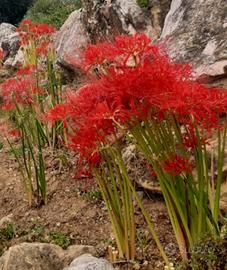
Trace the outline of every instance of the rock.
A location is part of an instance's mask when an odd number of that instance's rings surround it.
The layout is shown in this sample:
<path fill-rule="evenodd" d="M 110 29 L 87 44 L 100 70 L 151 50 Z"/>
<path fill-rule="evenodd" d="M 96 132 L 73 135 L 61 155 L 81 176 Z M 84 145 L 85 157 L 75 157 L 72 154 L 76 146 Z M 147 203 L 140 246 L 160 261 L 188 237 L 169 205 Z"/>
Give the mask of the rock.
<path fill-rule="evenodd" d="M 101 259 L 96 258 L 89 254 L 85 254 L 77 258 L 71 263 L 69 267 L 63 269 L 66 270 L 113 270 L 113 267 L 107 260 Z"/>
<path fill-rule="evenodd" d="M 7 68 L 11 68 L 14 61 L 14 57 L 8 57 L 4 62 L 4 66 L 7 70 Z"/>
<path fill-rule="evenodd" d="M 58 270 L 62 270 L 66 266 L 74 259 L 80 255 L 88 252 L 94 254 L 95 252 L 94 248 L 90 246 L 75 245 L 70 247 L 66 250 L 64 250 L 60 247 L 56 245 L 43 243 L 24 243 L 10 247 L 8 251 L 6 251 L 0 259 L 0 270 Z"/>
<path fill-rule="evenodd" d="M 85 1 L 85 8 L 83 11 L 83 21 L 85 26 L 86 24 L 87 31 L 91 37 L 91 40 L 94 42 L 106 36 L 111 36 L 120 34 L 125 33 L 132 34 L 136 31 L 143 31 L 154 35 L 155 31 L 151 23 L 149 15 L 138 4 L 136 0 L 126 0 L 124 1 L 118 0 L 106 2 L 98 0 L 94 1 Z"/>
<path fill-rule="evenodd" d="M 23 50 L 21 49 L 19 49 L 16 54 L 16 55 L 12 57 L 8 57 L 5 61 L 4 63 L 4 67 L 7 69 L 12 69 L 10 68 L 16 69 L 24 65 L 25 64 L 25 60 Z"/>
<path fill-rule="evenodd" d="M 37 243 L 24 243 L 11 247 L 0 259 L 0 270 L 57 270 L 61 270 L 64 266 L 61 260 L 62 249 L 58 246 L 49 244 Z"/>
<path fill-rule="evenodd" d="M 134 144 L 130 144 L 123 148 L 122 156 L 127 168 L 130 178 L 131 179 L 141 187 L 146 190 L 148 190 L 154 193 L 160 193 L 161 191 L 159 184 L 156 178 L 157 177 L 152 176 L 151 170 L 149 170 L 149 166 L 147 161 L 145 157 L 144 156 L 140 154 L 138 150 Z"/>
<path fill-rule="evenodd" d="M 18 68 L 24 65 L 25 64 L 25 60 L 23 50 L 21 49 L 19 49 L 16 54 L 13 60 L 12 65 L 13 68 Z M 4 67 L 6 64 L 7 63 L 4 63 Z"/>
<path fill-rule="evenodd" d="M 72 68 L 71 62 L 76 62 L 80 60 L 80 53 L 87 45 L 90 41 L 89 37 L 87 33 L 84 25 L 82 21 L 82 16 L 81 11 L 74 11 L 69 17 L 55 36 L 54 41 L 54 46 L 56 50 L 57 53 L 58 63 L 63 66 L 68 68 Z"/>
<path fill-rule="evenodd" d="M 64 251 L 64 256 L 62 260 L 64 264 L 65 265 L 69 265 L 72 261 L 74 259 L 82 255 L 87 253 L 91 254 L 95 256 L 96 254 L 96 250 L 93 246 L 75 245 L 70 245 L 67 250 Z"/>
<path fill-rule="evenodd" d="M 102 41 L 106 38 L 110 38 L 123 33 L 129 34 L 133 34 L 138 31 L 146 32 L 145 33 L 154 39 L 157 39 L 161 31 L 165 16 L 169 9 L 171 0 L 163 0 L 159 1 L 155 0 L 150 0 L 147 8 L 142 8 L 138 5 L 137 0 L 114 0 L 110 1 L 96 0 L 86 0 L 83 5 L 83 9 L 73 12 L 69 17 L 55 37 L 55 46 L 57 53 L 59 64 L 71 68 L 70 62 L 78 62 L 80 59 L 80 52 L 85 48 L 88 43 L 95 43 L 98 41 Z"/>
<path fill-rule="evenodd" d="M 200 76 L 201 74 L 205 74 L 208 76 L 217 76 L 222 75 L 227 76 L 226 72 L 227 62 L 227 38 L 226 40 L 227 32 L 227 0 L 219 0 L 217 5 L 217 0 L 173 0 L 171 4 L 170 10 L 166 17 L 163 30 L 161 35 L 161 39 L 168 38 L 168 46 L 169 54 L 178 61 L 183 62 L 191 62 L 195 63 L 196 69 L 196 76 Z"/>
<path fill-rule="evenodd" d="M 139 5 L 137 0 L 127 0 L 123 1 L 119 0 L 109 1 L 102 1 L 98 0 L 94 1 L 86 0 L 85 3 L 85 8 L 83 14 L 83 20 L 92 41 L 96 41 L 104 36 L 111 36 L 124 33 L 131 34 L 135 33 L 137 31 L 142 31 L 144 32 L 153 38 L 157 38 L 161 31 L 163 25 L 164 19 L 169 9 L 171 1 L 169 0 L 163 0 L 159 1 L 155 0 L 150 0 L 146 8 L 141 8 Z"/>
<path fill-rule="evenodd" d="M 14 56 L 19 48 L 19 35 L 16 31 L 16 27 L 10 24 L 6 23 L 1 23 L 0 26 L 0 48 L 1 46 L 5 54 L 5 58 L 9 56 Z"/>

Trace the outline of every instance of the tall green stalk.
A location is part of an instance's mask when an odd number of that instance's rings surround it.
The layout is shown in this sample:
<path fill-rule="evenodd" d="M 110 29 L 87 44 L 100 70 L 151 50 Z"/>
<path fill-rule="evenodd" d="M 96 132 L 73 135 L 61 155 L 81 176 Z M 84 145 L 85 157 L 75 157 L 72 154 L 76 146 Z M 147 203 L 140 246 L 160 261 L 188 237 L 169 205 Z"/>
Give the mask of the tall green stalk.
<path fill-rule="evenodd" d="M 169 115 L 165 120 L 157 122 L 155 118 L 139 123 L 130 129 L 130 133 L 133 137 L 139 149 L 147 159 L 157 176 L 166 205 L 180 251 L 183 259 L 188 259 L 188 255 L 195 245 L 199 242 L 201 238 L 207 234 L 212 234 L 216 236 L 219 234 L 219 225 L 220 197 L 226 135 L 226 128 L 222 131 L 218 131 L 218 175 L 216 185 L 215 194 L 211 193 L 211 182 L 208 165 L 208 154 L 206 148 L 201 141 L 202 130 L 194 123 L 195 136 L 198 144 L 191 153 L 183 144 L 183 139 L 184 135 L 193 136 L 187 129 L 187 127 L 181 127 L 173 115 Z M 195 166 L 197 173 L 193 172 L 189 173 L 183 172 L 179 175 L 173 176 L 163 170 L 162 163 L 174 153 L 181 155 L 186 158 L 194 158 Z M 213 209 L 208 207 L 213 204 Z"/>

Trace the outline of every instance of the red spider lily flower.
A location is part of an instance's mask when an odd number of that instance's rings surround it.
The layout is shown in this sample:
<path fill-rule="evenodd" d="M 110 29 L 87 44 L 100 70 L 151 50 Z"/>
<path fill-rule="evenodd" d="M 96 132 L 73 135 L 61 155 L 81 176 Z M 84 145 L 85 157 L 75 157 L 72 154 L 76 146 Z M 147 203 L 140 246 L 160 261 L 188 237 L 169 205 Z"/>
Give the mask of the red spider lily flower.
<path fill-rule="evenodd" d="M 210 132 L 206 132 L 206 134 L 204 129 L 203 134 L 204 135 L 199 134 L 199 139 L 197 136 L 195 131 L 195 127 L 191 126 L 188 126 L 187 132 L 184 134 L 183 135 L 183 142 L 182 142 L 184 147 L 189 150 L 193 150 L 201 146 L 202 147 L 208 144 L 209 144 L 208 139 L 211 134 L 208 133 Z"/>
<path fill-rule="evenodd" d="M 98 153 L 93 153 L 88 159 L 88 163 L 93 166 L 97 166 L 101 161 L 101 159 L 102 159 L 100 154 Z"/>
<path fill-rule="evenodd" d="M 69 138 L 69 146 L 73 149 L 79 151 L 82 159 L 86 159 L 89 163 L 93 163 L 94 159 L 94 155 L 102 142 L 106 139 L 106 137 L 114 132 L 114 127 L 112 118 L 114 113 L 105 101 L 104 96 L 102 97 L 92 90 L 97 89 L 86 86 L 79 90 L 79 92 L 75 94 L 68 94 L 68 102 L 62 105 L 58 105 L 47 114 L 47 118 L 52 121 L 61 120 L 65 123 L 67 121 L 68 125 L 70 125 Z"/>
<path fill-rule="evenodd" d="M 6 111 L 10 111 L 15 109 L 15 105 L 11 103 L 6 103 L 5 101 L 5 104 L 1 104 L 0 106 L 1 110 Z"/>
<path fill-rule="evenodd" d="M 51 42 L 46 40 L 42 41 L 41 41 L 39 45 L 38 45 L 36 49 L 36 52 L 38 55 L 42 55 L 46 56 L 50 47 Z"/>
<path fill-rule="evenodd" d="M 82 168 L 82 165 L 81 167 L 77 167 L 77 171 L 75 177 L 76 179 L 83 178 L 92 178 L 92 174 L 90 169 L 85 167 L 85 163 Z"/>
<path fill-rule="evenodd" d="M 21 131 L 17 129 L 12 129 L 14 130 L 10 130 L 9 133 L 10 136 L 18 138 L 21 137 Z"/>
<path fill-rule="evenodd" d="M 70 144 L 69 147 L 74 150 L 79 151 L 81 160 L 86 160 L 90 166 L 93 166 L 97 164 L 100 160 L 100 156 L 97 151 L 99 147 L 98 142 L 99 142 L 103 141 L 104 137 L 101 135 L 99 135 L 96 128 L 90 128 L 83 127 L 83 128 L 71 137 L 69 136 L 70 140 Z M 85 141 L 85 137 L 86 135 L 86 139 Z"/>
<path fill-rule="evenodd" d="M 102 65 L 108 63 L 110 63 L 115 60 L 114 59 L 118 52 L 117 48 L 112 44 L 107 42 L 103 42 L 105 43 L 100 43 L 96 45 L 89 45 L 86 50 L 84 54 L 85 61 L 81 63 L 85 66 L 85 70 L 89 70 L 92 66 Z"/>
<path fill-rule="evenodd" d="M 56 29 L 53 27 L 47 24 L 36 24 L 32 25 L 32 27 L 30 27 L 29 31 L 36 36 L 40 36 L 52 34 L 56 32 Z"/>
<path fill-rule="evenodd" d="M 32 26 L 33 26 L 33 22 L 30 20 L 24 19 L 26 20 L 23 20 L 18 28 L 17 27 L 17 32 L 19 33 L 21 45 L 27 45 L 29 41 L 29 31 Z"/>
<path fill-rule="evenodd" d="M 20 40 L 20 44 L 21 46 L 25 46 L 28 45 L 30 37 L 28 33 L 26 32 L 19 32 Z"/>
<path fill-rule="evenodd" d="M 148 38 L 144 33 L 138 33 L 133 36 L 128 36 L 124 35 L 116 37 L 113 42 L 105 42 L 94 45 L 89 45 L 84 54 L 85 61 L 81 63 L 84 65 L 85 70 L 89 70 L 93 67 L 98 67 L 96 66 L 104 65 L 106 69 L 113 66 L 116 67 L 134 66 L 138 64 L 148 57 L 152 54 L 156 54 L 158 51 L 157 46 L 152 46 L 152 40 Z"/>
<path fill-rule="evenodd" d="M 17 137 L 15 138 L 21 137 L 21 132 L 17 129 L 11 127 L 11 125 L 10 127 L 8 123 L 4 122 L 0 122 L 0 129 L 1 135 L 2 135 L 6 138 L 13 137 Z"/>
<path fill-rule="evenodd" d="M 33 24 L 33 22 L 32 21 L 28 19 L 25 19 L 21 22 L 20 27 L 27 26 L 32 26 Z"/>
<path fill-rule="evenodd" d="M 123 65 L 126 65 L 131 56 L 134 60 L 136 65 L 147 57 L 157 51 L 156 46 L 152 46 L 152 40 L 147 37 L 144 33 L 137 33 L 133 36 L 119 36 L 115 38 L 115 47 L 118 48 L 119 54 L 122 59 L 123 57 Z"/>
<path fill-rule="evenodd" d="M 186 134 L 183 138 L 183 144 L 186 148 L 191 149 L 193 149 L 198 148 L 199 144 L 199 142 L 195 134 L 193 133 L 191 134 Z"/>
<path fill-rule="evenodd" d="M 15 103 L 28 105 L 29 104 L 33 103 L 33 94 L 38 93 L 36 92 L 40 90 L 36 88 L 36 79 L 32 77 L 26 77 L 22 78 L 12 78 L 7 80 L 3 83 L 0 86 L 0 93 L 3 98 L 3 103 L 2 108 L 8 109 L 12 108 L 13 110 Z"/>
<path fill-rule="evenodd" d="M 157 176 L 157 175 L 153 168 L 150 164 L 146 164 L 146 167 L 149 172 L 151 176 L 156 178 Z"/>
<path fill-rule="evenodd" d="M 16 75 L 19 76 L 30 75 L 34 73 L 35 73 L 36 69 L 36 66 L 34 65 L 28 65 L 24 67 L 23 67 L 17 71 Z"/>
<path fill-rule="evenodd" d="M 45 121 L 49 121 L 53 123 L 54 123 L 59 120 L 63 122 L 64 127 L 67 127 L 67 120 L 70 115 L 70 106 L 69 108 L 68 104 L 57 104 L 56 106 L 47 113 L 46 113 L 44 117 Z"/>
<path fill-rule="evenodd" d="M 219 126 L 219 116 L 227 111 L 227 93 L 219 89 L 212 90 L 192 81 L 190 65 L 173 63 L 159 45 L 152 45 L 151 40 L 142 34 L 128 37 L 124 36 L 116 37 L 114 42 L 91 45 L 85 53 L 85 63 L 89 68 L 95 65 L 105 65 L 105 72 L 75 93 L 70 93 L 64 105 L 58 106 L 49 113 L 49 117 L 52 121 L 57 120 L 65 121 L 69 130 L 70 145 L 75 150 L 79 151 L 82 157 L 88 161 L 94 153 L 98 153 L 101 145 L 110 143 L 110 139 L 119 134 L 119 127 L 127 130 L 140 121 L 148 120 L 165 121 L 173 116 L 179 124 L 185 125 L 189 131 L 196 125 L 207 132 Z M 189 172 L 192 164 L 177 155 L 164 162 L 164 169 L 175 174 L 183 172 Z M 198 147 L 194 136 L 185 138 L 185 146 L 191 147 Z M 132 66 L 127 63 L 130 57 L 134 57 L 136 64 Z"/>
<path fill-rule="evenodd" d="M 28 20 L 24 20 L 17 29 L 18 34 L 19 32 L 21 45 L 25 46 L 29 44 L 31 40 L 33 41 L 38 48 L 39 53 L 46 54 L 46 50 L 49 44 L 49 39 L 50 41 L 51 35 L 57 30 L 53 27 L 46 24 L 36 24 Z"/>
<path fill-rule="evenodd" d="M 169 158 L 163 162 L 162 167 L 164 172 L 171 174 L 172 176 L 176 176 L 184 172 L 185 173 L 191 173 L 194 167 L 192 163 L 188 160 L 183 158 L 179 155 L 177 154 L 175 154 L 171 156 Z"/>

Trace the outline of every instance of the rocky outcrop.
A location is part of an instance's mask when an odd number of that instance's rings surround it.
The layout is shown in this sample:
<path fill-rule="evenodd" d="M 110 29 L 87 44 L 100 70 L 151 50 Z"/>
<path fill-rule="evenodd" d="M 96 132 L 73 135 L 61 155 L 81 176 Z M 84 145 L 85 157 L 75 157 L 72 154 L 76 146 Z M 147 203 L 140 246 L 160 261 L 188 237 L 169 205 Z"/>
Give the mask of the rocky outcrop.
<path fill-rule="evenodd" d="M 3 49 L 5 57 L 6 59 L 10 54 L 10 56 L 14 56 L 18 50 L 19 48 L 19 35 L 16 31 L 16 27 L 10 24 L 6 23 L 2 23 L 1 25 L 0 23 L 0 47 Z"/>
<path fill-rule="evenodd" d="M 85 27 L 82 21 L 82 13 L 83 12 L 75 10 L 69 17 L 61 28 L 59 32 L 55 35 L 55 40 L 54 45 L 57 53 L 58 61 L 59 64 L 65 67 L 72 68 L 72 67 L 71 63 L 79 60 L 80 58 L 80 54 L 81 50 L 83 50 L 90 41 L 90 39 Z"/>
<path fill-rule="evenodd" d="M 107 261 L 103 259 L 100 259 L 96 258 L 89 254 L 85 254 L 77 258 L 71 263 L 69 267 L 63 269 L 66 270 L 105 270 L 113 270 L 113 268 L 111 264 Z"/>
<path fill-rule="evenodd" d="M 85 3 L 85 8 L 83 11 L 83 22 L 87 29 L 92 41 L 94 42 L 107 36 L 111 36 L 124 33 L 132 34 L 137 31 L 142 31 L 150 35 L 157 37 L 157 34 L 153 26 L 151 17 L 151 13 L 146 9 L 141 8 L 138 4 L 136 0 L 129 0 L 123 1 L 119 0 L 111 1 L 106 1 L 106 2 L 98 0 L 94 1 L 87 0 Z"/>
<path fill-rule="evenodd" d="M 18 68 L 24 65 L 25 63 L 25 59 L 23 50 L 20 48 L 15 55 L 11 56 L 6 59 L 4 63 L 4 67 L 7 69 L 14 68 Z"/>
<path fill-rule="evenodd" d="M 196 71 L 197 75 L 206 74 L 210 76 L 227 76 L 227 1 L 225 0 L 189 0 L 172 0 L 171 7 L 169 12 L 166 17 L 164 27 L 161 36 L 163 39 L 168 37 L 168 47 L 170 55 L 174 57 L 177 61 L 184 62 L 191 62 L 196 64 Z"/>
<path fill-rule="evenodd" d="M 160 35 L 164 24 L 165 18 L 170 8 L 171 0 L 161 0 L 163 1 L 157 0 L 150 0 L 148 6 L 148 10 L 150 7 L 151 16 L 152 20 L 152 24 L 154 28 L 158 34 L 159 37 Z"/>
<path fill-rule="evenodd" d="M 105 1 L 99 0 L 85 0 L 83 9 L 72 13 L 55 37 L 55 46 L 58 57 L 58 62 L 63 65 L 70 67 L 70 61 L 78 61 L 80 57 L 80 51 L 89 43 L 94 43 L 101 40 L 101 41 L 123 33 L 132 34 L 138 31 L 144 32 L 154 39 L 157 39 L 161 31 L 165 16 L 168 11 L 171 0 L 163 0 L 159 1 L 155 0 L 150 0 L 148 6 L 145 8 L 140 7 L 136 0 L 109 0 Z"/>
<path fill-rule="evenodd" d="M 10 76 L 13 71 L 14 68 L 20 67 L 24 63 L 24 59 L 22 50 L 19 50 L 20 46 L 19 34 L 16 31 L 16 27 L 10 24 L 6 23 L 1 23 L 0 26 L 0 48 L 2 48 L 4 57 L 3 58 L 3 62 L 5 69 L 1 69 L 0 72 L 0 83 L 5 79 Z"/>
<path fill-rule="evenodd" d="M 60 247 L 55 245 L 43 243 L 23 243 L 12 247 L 8 249 L 0 259 L 0 270 L 61 270 L 70 263 L 74 259 L 88 252 L 94 254 L 95 252 L 93 247 L 87 246 L 83 246 L 79 245 L 71 246 L 68 250 L 64 250 Z"/>

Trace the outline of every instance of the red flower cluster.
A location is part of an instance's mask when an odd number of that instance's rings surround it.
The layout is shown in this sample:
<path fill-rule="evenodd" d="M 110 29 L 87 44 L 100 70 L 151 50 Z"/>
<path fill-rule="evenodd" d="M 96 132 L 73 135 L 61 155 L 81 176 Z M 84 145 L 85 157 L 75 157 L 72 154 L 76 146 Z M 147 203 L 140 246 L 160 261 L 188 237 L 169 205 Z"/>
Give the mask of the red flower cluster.
<path fill-rule="evenodd" d="M 13 137 L 20 137 L 21 135 L 21 134 L 20 130 L 14 128 L 8 125 L 8 123 L 1 121 L 0 124 L 0 131 L 2 136 L 6 138 Z"/>
<path fill-rule="evenodd" d="M 22 46 L 23 45 L 28 45 L 31 40 L 34 42 L 37 47 L 37 53 L 42 55 L 46 55 L 47 52 L 51 42 L 51 37 L 53 33 L 57 30 L 53 27 L 47 24 L 36 24 L 29 20 L 24 20 L 20 25 L 17 30 L 19 33 Z"/>
<path fill-rule="evenodd" d="M 32 75 L 34 74 L 36 70 L 36 66 L 34 65 L 26 65 L 26 66 L 19 69 L 16 74 L 18 76 Z"/>
<path fill-rule="evenodd" d="M 113 42 L 106 42 L 88 47 L 84 54 L 83 69 L 92 71 L 96 67 L 99 76 L 90 83 L 79 90 L 76 94 L 70 93 L 65 104 L 59 105 L 49 113 L 49 117 L 52 121 L 57 120 L 63 120 L 70 128 L 70 134 L 71 146 L 79 150 L 82 156 L 88 160 L 98 151 L 100 146 L 110 142 L 113 137 L 119 135 L 119 125 L 127 130 L 140 121 L 153 118 L 159 121 L 167 119 L 170 115 L 174 115 L 178 122 L 192 128 L 195 123 L 202 128 L 209 129 L 216 128 L 219 124 L 219 115 L 227 112 L 227 94 L 224 90 L 218 89 L 209 89 L 191 80 L 191 67 L 187 65 L 173 63 L 165 53 L 161 45 L 152 45 L 150 39 L 143 34 L 137 34 L 134 36 L 117 36 Z M 185 161 L 176 156 L 173 163 L 167 162 L 165 166 L 167 171 L 172 171 L 172 169 L 179 161 L 179 167 L 174 173 L 190 170 Z"/>
<path fill-rule="evenodd" d="M 40 89 L 36 87 L 36 81 L 35 77 L 29 76 L 25 77 L 10 78 L 0 85 L 0 94 L 3 98 L 3 103 L 0 109 L 9 110 L 15 109 L 15 105 L 17 104 L 21 104 L 25 105 L 32 104 L 34 101 L 34 94 L 40 93 Z"/>
<path fill-rule="evenodd" d="M 194 167 L 193 164 L 190 163 L 189 160 L 183 158 L 179 155 L 177 154 L 170 156 L 170 158 L 169 158 L 163 162 L 162 167 L 164 172 L 171 174 L 172 176 L 176 176 L 182 173 L 191 173 Z"/>
<path fill-rule="evenodd" d="M 81 64 L 81 67 L 86 70 L 89 70 L 94 67 L 98 67 L 102 66 L 106 68 L 109 67 L 116 69 L 126 67 L 134 67 L 140 63 L 146 60 L 147 57 L 158 52 L 158 46 L 153 46 L 150 39 L 144 34 L 137 33 L 133 36 L 117 36 L 113 42 L 108 42 L 100 43 L 96 45 L 89 45 L 86 50 L 84 54 L 84 59 Z"/>

